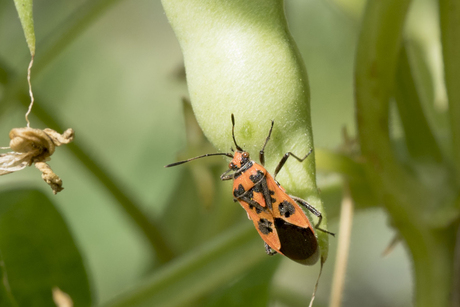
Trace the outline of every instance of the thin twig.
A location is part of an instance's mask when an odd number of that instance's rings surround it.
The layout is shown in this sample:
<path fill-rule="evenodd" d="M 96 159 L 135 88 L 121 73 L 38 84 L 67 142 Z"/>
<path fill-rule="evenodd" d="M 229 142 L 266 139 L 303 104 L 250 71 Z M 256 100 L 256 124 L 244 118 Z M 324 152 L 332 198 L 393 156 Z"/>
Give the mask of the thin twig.
<path fill-rule="evenodd" d="M 344 182 L 344 193 L 341 205 L 341 210 L 339 231 L 338 250 L 337 248 L 336 262 L 334 271 L 331 295 L 330 303 L 329 307 L 338 307 L 341 305 L 344 286 L 349 253 L 353 216 L 353 203 L 349 189 L 348 182 Z"/>
<path fill-rule="evenodd" d="M 34 61 L 34 55 L 32 55 L 31 58 L 31 60 L 28 67 L 27 74 L 27 78 L 29 89 L 29 95 L 31 100 L 29 105 L 27 113 L 26 112 L 25 117 L 27 124 L 28 129 L 30 127 L 30 123 L 28 117 L 28 116 L 31 112 L 34 102 L 34 97 L 32 89 L 31 80 L 31 69 L 33 65 Z"/>

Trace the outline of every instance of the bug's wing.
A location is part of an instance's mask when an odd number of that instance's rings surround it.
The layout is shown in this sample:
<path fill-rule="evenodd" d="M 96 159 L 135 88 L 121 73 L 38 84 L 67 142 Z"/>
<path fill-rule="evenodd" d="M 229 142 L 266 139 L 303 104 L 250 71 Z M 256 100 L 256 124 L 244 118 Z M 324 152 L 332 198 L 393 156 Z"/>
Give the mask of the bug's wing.
<path fill-rule="evenodd" d="M 278 235 L 277 231 L 274 224 L 274 219 L 270 211 L 264 210 L 260 212 L 256 212 L 255 208 L 250 206 L 246 201 L 239 199 L 240 205 L 244 208 L 247 213 L 249 218 L 254 222 L 254 226 L 263 240 L 275 251 L 279 252 L 281 245 Z"/>
<path fill-rule="evenodd" d="M 313 231 L 313 228 L 303 228 L 285 221 L 279 218 L 275 218 L 275 225 L 281 245 L 280 252 L 289 258 L 299 263 L 307 265 L 311 265 L 317 262 L 320 254 L 316 237 Z"/>
<path fill-rule="evenodd" d="M 28 158 L 28 153 L 10 152 L 9 153 L 1 154 L 0 157 L 0 175 L 4 175 L 7 174 L 24 169 L 28 164 L 29 164 L 27 160 Z"/>
<path fill-rule="evenodd" d="M 267 183 L 269 190 L 274 192 L 272 197 L 276 200 L 272 205 L 273 209 L 273 214 L 272 212 L 274 218 L 279 218 L 289 223 L 297 226 L 301 228 L 313 228 L 308 218 L 305 213 L 297 203 L 286 193 L 282 187 L 278 186 L 274 180 L 270 180 L 267 177 Z"/>

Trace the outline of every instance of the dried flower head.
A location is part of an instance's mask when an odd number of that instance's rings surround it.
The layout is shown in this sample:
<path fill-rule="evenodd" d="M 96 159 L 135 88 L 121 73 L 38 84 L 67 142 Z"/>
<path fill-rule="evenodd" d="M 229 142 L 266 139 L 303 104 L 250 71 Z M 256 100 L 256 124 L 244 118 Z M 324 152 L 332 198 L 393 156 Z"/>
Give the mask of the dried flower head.
<path fill-rule="evenodd" d="M 54 194 L 62 190 L 62 180 L 54 173 L 46 162 L 50 160 L 50 156 L 54 153 L 56 146 L 70 143 L 74 137 L 74 131 L 70 128 L 66 130 L 62 135 L 53 130 L 48 128 L 43 130 L 26 127 L 27 128 L 15 128 L 10 131 L 9 136 L 11 140 L 10 147 L 13 151 L 4 154 L 0 154 L 0 175 L 8 174 L 22 169 L 33 164 L 42 172 L 42 177 L 45 182 L 51 186 Z"/>

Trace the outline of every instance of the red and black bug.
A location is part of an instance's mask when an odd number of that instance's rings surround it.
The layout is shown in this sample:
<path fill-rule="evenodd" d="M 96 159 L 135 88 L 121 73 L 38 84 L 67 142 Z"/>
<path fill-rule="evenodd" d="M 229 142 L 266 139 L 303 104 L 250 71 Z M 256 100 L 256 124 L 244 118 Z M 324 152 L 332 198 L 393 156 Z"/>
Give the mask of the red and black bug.
<path fill-rule="evenodd" d="M 250 159 L 249 153 L 245 151 L 237 144 L 234 133 L 235 121 L 232 113 L 232 135 L 236 150 L 232 153 L 215 153 L 203 155 L 167 165 L 166 168 L 182 164 L 197 159 L 212 156 L 222 155 L 232 158 L 227 171 L 220 176 L 221 180 L 233 180 L 233 194 L 234 200 L 239 202 L 246 211 L 259 234 L 264 241 L 267 254 L 272 255 L 279 253 L 301 264 L 311 265 L 317 262 L 320 254 L 314 228 L 299 204 L 319 218 L 315 228 L 330 234 L 332 234 L 318 227 L 322 219 L 322 214 L 307 202 L 297 197 L 288 195 L 275 178 L 291 155 L 301 163 L 311 154 L 311 149 L 302 159 L 290 152 L 286 153 L 280 161 L 272 177 L 264 167 L 265 158 L 264 151 L 272 133 L 274 122 L 272 121 L 270 130 L 262 149 L 259 153 L 260 164 Z"/>

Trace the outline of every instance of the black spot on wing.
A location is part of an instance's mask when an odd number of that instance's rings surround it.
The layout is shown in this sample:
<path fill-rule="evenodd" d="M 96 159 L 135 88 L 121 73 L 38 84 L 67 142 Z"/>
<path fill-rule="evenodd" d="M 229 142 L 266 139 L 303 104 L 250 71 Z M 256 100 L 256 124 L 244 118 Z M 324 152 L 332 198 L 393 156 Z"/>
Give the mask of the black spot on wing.
<path fill-rule="evenodd" d="M 284 201 L 278 205 L 278 208 L 280 212 L 280 214 L 286 218 L 288 218 L 293 214 L 295 213 L 295 207 L 289 202 L 285 200 L 286 201 Z"/>
<path fill-rule="evenodd" d="M 246 192 L 242 184 L 239 184 L 238 188 L 233 190 L 233 196 L 236 198 L 238 198 Z"/>
<path fill-rule="evenodd" d="M 272 224 L 274 224 L 268 220 L 263 218 L 258 221 L 258 227 L 261 233 L 265 235 L 269 234 L 269 233 L 273 232 Z"/>
<path fill-rule="evenodd" d="M 249 175 L 251 176 L 249 177 L 252 182 L 255 183 L 259 182 L 264 177 L 264 173 L 262 171 L 258 170 L 257 170 L 256 174 Z"/>
<path fill-rule="evenodd" d="M 286 256 L 290 258 L 295 261 L 300 261 L 305 260 L 309 258 L 314 255 L 318 248 L 318 244 L 315 236 L 311 228 L 302 228 L 287 222 L 280 218 L 276 218 L 274 222 L 281 245 L 280 251 Z"/>

